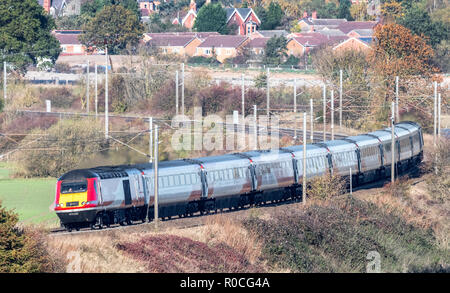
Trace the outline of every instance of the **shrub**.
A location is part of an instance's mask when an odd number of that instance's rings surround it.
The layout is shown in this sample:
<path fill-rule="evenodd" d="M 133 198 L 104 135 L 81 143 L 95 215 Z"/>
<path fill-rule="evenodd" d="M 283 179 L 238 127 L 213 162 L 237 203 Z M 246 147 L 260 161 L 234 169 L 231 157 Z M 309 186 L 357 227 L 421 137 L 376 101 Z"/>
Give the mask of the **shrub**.
<path fill-rule="evenodd" d="M 62 271 L 61 266 L 62 262 L 52 259 L 46 247 L 43 235 L 39 231 L 29 228 L 25 230 L 21 229 L 17 226 L 18 221 L 18 217 L 16 213 L 9 211 L 4 208 L 0 205 L 0 273 L 10 273 L 8 272 L 18 273 L 51 272 Z"/>
<path fill-rule="evenodd" d="M 326 173 L 325 175 L 318 177 L 313 178 L 309 183 L 309 187 L 307 191 L 307 197 L 315 199 L 329 199 L 343 194 L 346 190 L 346 186 L 347 182 L 343 180 L 342 176 L 335 175 L 329 174 L 331 173 Z"/>
<path fill-rule="evenodd" d="M 386 184 L 384 188 L 387 193 L 394 197 L 407 198 L 409 194 L 411 187 L 410 182 L 409 184 L 407 176 L 403 177 L 402 177 L 394 182 L 394 184 L 390 183 Z"/>
<path fill-rule="evenodd" d="M 193 64 L 209 64 L 213 65 L 216 64 L 220 64 L 220 62 L 216 59 L 212 57 L 196 56 L 192 56 L 194 57 L 190 57 L 187 62 Z"/>
<path fill-rule="evenodd" d="M 37 133 L 43 133 L 40 129 L 33 131 L 22 141 L 19 148 L 27 149 L 27 152 L 17 152 L 14 157 L 19 167 L 17 175 L 32 176 L 40 176 L 44 177 L 49 176 L 56 177 L 67 171 L 75 168 L 79 163 L 88 158 L 94 153 L 99 151 L 104 143 L 104 139 L 101 124 L 92 119 L 85 119 L 81 120 L 63 120 L 49 128 L 44 136 L 36 136 Z"/>
<path fill-rule="evenodd" d="M 45 100 L 50 100 L 52 107 L 59 108 L 71 108 L 72 104 L 78 97 L 74 96 L 71 90 L 67 87 L 58 87 L 54 88 L 40 88 L 39 93 L 39 98 L 42 104 L 45 105 Z"/>

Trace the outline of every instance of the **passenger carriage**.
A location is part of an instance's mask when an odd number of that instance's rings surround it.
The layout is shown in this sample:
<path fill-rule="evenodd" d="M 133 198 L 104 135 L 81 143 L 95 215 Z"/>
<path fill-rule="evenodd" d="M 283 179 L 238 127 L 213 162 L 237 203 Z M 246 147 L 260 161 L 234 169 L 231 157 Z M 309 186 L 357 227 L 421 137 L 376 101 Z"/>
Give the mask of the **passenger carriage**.
<path fill-rule="evenodd" d="M 192 159 L 166 161 L 158 163 L 158 193 L 159 217 L 163 218 L 180 217 L 207 212 L 291 199 L 301 198 L 303 175 L 303 144 L 274 150 L 262 150 Z M 70 171 L 60 177 L 57 182 L 55 204 L 55 210 L 63 225 L 69 230 L 88 226 L 100 228 L 112 224 L 129 224 L 133 221 L 142 221 L 154 219 L 155 192 L 153 164 L 139 164 L 135 165 L 110 166 Z M 366 134 L 348 137 L 344 139 L 306 145 L 306 175 L 308 181 L 315 177 L 324 175 L 328 172 L 341 176 L 346 181 L 351 174 L 355 186 L 391 176 L 391 129 L 387 128 Z M 423 157 L 423 138 L 420 126 L 412 122 L 402 122 L 395 125 L 395 156 L 396 172 L 400 173 L 418 165 Z"/>

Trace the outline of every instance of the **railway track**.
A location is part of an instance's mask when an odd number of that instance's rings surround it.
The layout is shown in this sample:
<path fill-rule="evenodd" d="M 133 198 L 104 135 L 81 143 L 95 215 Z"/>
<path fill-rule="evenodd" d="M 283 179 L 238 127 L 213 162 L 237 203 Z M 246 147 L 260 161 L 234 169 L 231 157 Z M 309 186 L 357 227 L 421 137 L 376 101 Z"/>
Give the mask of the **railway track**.
<path fill-rule="evenodd" d="M 194 216 L 180 218 L 178 217 L 168 220 L 161 220 L 157 231 L 163 231 L 170 228 L 185 229 L 200 227 L 205 225 L 204 219 L 206 217 L 218 214 L 225 214 L 232 213 L 233 215 L 237 215 L 237 213 L 244 213 L 251 208 L 257 208 L 255 209 L 279 207 L 296 203 L 299 201 L 288 200 L 283 201 L 271 202 L 256 206 L 248 206 L 237 209 L 228 209 L 221 212 L 207 214 L 203 215 L 198 213 L 193 215 Z M 55 229 L 49 231 L 49 235 L 54 236 L 59 236 L 76 235 L 94 233 L 107 233 L 111 231 L 119 231 L 137 228 L 145 228 L 156 229 L 154 222 L 146 222 L 144 223 L 133 223 L 132 225 L 120 226 L 112 226 L 108 228 L 98 229 L 92 230 L 88 228 L 81 229 L 77 231 L 68 232 L 62 228 Z M 353 188 L 353 192 L 359 192 L 357 191 L 384 187 L 385 184 L 390 182 L 390 178 L 369 183 Z M 412 170 L 402 175 L 403 176 L 409 175 L 415 180 L 410 184 L 415 185 L 425 180 L 418 176 L 420 175 L 418 170 Z"/>

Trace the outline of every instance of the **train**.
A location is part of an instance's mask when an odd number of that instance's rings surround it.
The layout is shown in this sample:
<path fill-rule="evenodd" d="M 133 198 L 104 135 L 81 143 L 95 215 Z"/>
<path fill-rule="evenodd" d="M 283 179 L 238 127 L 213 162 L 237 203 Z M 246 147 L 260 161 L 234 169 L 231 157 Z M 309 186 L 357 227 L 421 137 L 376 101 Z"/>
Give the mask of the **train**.
<path fill-rule="evenodd" d="M 227 209 L 237 209 L 248 206 L 288 200 L 302 201 L 303 161 L 303 144 L 271 150 L 259 150 L 198 158 L 163 161 L 158 163 L 158 215 L 162 220 L 178 216 L 183 217 L 220 211 Z M 115 224 L 124 225 L 131 224 L 135 221 L 153 221 L 155 216 L 154 171 L 152 163 L 141 164 L 99 167 L 69 171 L 58 178 L 56 186 L 55 211 L 63 227 L 68 231 L 88 227 L 99 229 Z M 330 172 L 342 176 L 343 180 L 352 179 L 353 187 L 386 178 L 391 176 L 391 127 L 380 130 L 360 135 L 334 140 L 306 145 L 306 174 L 307 180 Z M 395 145 L 394 156 L 395 172 L 400 174 L 418 166 L 423 158 L 423 138 L 421 126 L 414 122 L 405 121 L 395 124 Z"/>

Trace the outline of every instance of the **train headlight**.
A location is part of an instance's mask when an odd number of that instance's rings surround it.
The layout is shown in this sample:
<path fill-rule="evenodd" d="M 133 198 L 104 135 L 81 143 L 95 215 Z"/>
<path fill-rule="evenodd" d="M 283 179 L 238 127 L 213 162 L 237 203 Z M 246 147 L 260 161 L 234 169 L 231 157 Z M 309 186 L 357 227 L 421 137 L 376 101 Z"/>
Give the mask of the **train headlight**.
<path fill-rule="evenodd" d="M 80 204 L 84 206 L 86 204 L 88 204 L 88 202 L 84 202 L 84 201 Z"/>

